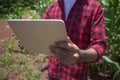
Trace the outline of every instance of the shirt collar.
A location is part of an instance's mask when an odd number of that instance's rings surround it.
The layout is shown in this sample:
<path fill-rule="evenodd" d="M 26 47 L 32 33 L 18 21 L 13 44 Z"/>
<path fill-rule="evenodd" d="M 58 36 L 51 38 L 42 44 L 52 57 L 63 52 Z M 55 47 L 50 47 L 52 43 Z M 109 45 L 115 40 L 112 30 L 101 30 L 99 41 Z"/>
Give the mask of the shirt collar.
<path fill-rule="evenodd" d="M 87 5 L 89 0 L 76 0 L 77 2 L 78 4 L 78 2 L 83 3 L 87 3 Z M 64 0 L 58 0 L 58 2 L 64 3 Z"/>
<path fill-rule="evenodd" d="M 58 4 L 60 8 L 62 11 L 61 15 L 62 14 L 63 14 L 62 17 L 63 20 L 65 20 L 65 13 L 64 4 L 64 0 L 58 0 Z M 76 0 L 75 5 L 77 5 L 88 4 L 88 0 Z"/>

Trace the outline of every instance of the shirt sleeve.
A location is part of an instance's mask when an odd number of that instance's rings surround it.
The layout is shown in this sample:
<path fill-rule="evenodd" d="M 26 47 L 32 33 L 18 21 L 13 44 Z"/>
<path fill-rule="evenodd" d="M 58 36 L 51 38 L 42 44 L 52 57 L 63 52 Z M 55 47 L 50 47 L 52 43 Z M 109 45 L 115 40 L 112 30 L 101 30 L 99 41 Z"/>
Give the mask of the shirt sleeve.
<path fill-rule="evenodd" d="M 49 11 L 48 7 L 45 11 L 45 13 L 43 15 L 43 19 L 48 19 L 48 9 Z"/>
<path fill-rule="evenodd" d="M 52 4 L 49 4 L 45 11 L 45 13 L 43 15 L 43 19 L 50 19 L 50 15 L 52 11 L 54 5 L 53 4 L 55 3 L 50 3 Z"/>
<path fill-rule="evenodd" d="M 104 12 L 102 6 L 100 5 L 97 10 L 95 14 L 91 28 L 91 37 L 90 42 L 91 42 L 89 46 L 89 48 L 91 48 L 95 49 L 98 55 L 98 57 L 96 61 L 98 61 L 102 56 L 105 52 L 106 48 L 106 36 L 105 32 L 104 17 Z"/>

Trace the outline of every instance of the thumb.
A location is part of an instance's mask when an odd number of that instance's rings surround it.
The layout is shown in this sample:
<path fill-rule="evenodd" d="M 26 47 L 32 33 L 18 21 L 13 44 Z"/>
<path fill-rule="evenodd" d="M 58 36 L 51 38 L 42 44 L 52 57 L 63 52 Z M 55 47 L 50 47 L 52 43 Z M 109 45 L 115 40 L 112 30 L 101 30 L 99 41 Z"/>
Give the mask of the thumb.
<path fill-rule="evenodd" d="M 70 37 L 67 37 L 67 41 L 70 43 L 74 43 L 70 40 Z"/>

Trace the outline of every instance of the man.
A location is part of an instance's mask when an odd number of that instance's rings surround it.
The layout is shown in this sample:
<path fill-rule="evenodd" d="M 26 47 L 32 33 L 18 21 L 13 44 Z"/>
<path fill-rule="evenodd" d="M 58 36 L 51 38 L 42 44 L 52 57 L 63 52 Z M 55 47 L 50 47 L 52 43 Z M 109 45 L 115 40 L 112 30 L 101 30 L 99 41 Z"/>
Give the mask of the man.
<path fill-rule="evenodd" d="M 92 62 L 98 61 L 105 52 L 106 46 L 106 40 L 104 24 L 104 15 L 103 10 L 100 4 L 100 3 L 95 0 L 57 0 L 57 1 L 48 6 L 44 15 L 44 18 L 49 19 L 59 19 L 64 20 L 66 26 L 68 38 L 68 41 L 59 41 L 55 43 L 56 44 L 50 46 L 51 53 L 52 53 L 56 56 L 49 56 L 48 68 L 48 72 L 50 80 L 84 80 L 86 77 L 88 70 L 88 65 L 91 61 Z"/>

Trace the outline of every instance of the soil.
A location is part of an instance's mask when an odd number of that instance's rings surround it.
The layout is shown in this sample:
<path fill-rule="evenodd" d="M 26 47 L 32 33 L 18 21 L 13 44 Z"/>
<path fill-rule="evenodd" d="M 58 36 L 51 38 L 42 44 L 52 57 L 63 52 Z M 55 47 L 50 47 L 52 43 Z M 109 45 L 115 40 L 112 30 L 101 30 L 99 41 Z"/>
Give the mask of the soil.
<path fill-rule="evenodd" d="M 3 21 L 5 22 L 1 21 L 0 24 L 0 40 L 6 39 L 13 33 L 8 24 L 7 25 L 7 21 Z"/>

